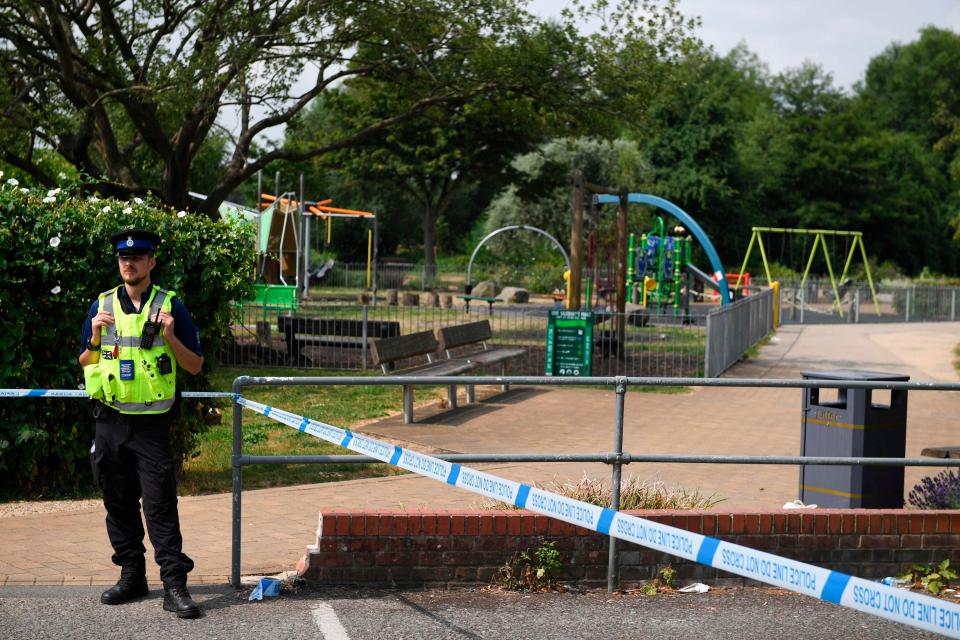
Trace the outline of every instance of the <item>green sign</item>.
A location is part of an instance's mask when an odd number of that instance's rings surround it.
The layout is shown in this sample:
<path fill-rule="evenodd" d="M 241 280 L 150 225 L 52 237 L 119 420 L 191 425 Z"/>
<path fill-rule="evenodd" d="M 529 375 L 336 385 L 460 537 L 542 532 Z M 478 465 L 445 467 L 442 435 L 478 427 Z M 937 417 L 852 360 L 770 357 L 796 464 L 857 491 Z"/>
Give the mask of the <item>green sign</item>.
<path fill-rule="evenodd" d="M 546 376 L 578 377 L 591 375 L 592 349 L 593 313 L 580 311 L 551 310 L 549 314 L 546 347 Z"/>

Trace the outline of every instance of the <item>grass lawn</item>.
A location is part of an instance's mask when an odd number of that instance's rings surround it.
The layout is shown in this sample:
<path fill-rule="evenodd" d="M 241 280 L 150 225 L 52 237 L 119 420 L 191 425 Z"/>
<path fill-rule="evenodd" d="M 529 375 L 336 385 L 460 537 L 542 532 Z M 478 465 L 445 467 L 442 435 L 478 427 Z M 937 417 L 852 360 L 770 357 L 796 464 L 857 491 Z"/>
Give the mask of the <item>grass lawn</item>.
<path fill-rule="evenodd" d="M 397 386 L 349 386 L 325 387 L 303 386 L 250 387 L 243 393 L 247 398 L 342 427 L 348 427 L 402 410 L 402 395 Z M 201 436 L 199 450 L 184 465 L 184 476 L 179 491 L 184 495 L 230 491 L 232 485 L 231 466 L 232 442 L 232 409 L 224 403 L 222 424 L 212 426 Z M 244 489 L 250 489 L 389 475 L 400 472 L 384 464 L 298 465 L 271 465 L 246 465 L 243 470 Z M 314 455 L 347 454 L 352 453 L 250 411 L 244 411 L 244 455 Z M 213 390 L 230 391 L 234 379 L 240 375 L 259 376 L 319 376 L 343 373 L 300 369 L 262 369 L 218 367 L 211 377 Z M 442 397 L 446 390 L 441 387 L 415 387 L 415 402 L 423 402 L 435 397 Z"/>

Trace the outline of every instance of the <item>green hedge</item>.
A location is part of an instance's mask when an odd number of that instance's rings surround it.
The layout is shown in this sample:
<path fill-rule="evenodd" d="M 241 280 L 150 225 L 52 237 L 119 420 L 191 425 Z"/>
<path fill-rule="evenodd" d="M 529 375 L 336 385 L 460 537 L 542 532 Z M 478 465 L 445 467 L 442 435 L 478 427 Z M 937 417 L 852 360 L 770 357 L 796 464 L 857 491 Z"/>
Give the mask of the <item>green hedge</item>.
<path fill-rule="evenodd" d="M 179 376 L 180 389 L 207 389 L 206 370 L 228 334 L 233 300 L 250 297 L 254 258 L 253 229 L 234 227 L 199 216 L 179 213 L 151 202 L 121 202 L 73 193 L 70 188 L 49 191 L 29 190 L 0 176 L 0 388 L 78 388 L 84 379 L 78 361 L 81 327 L 95 295 L 120 283 L 117 264 L 109 244 L 109 235 L 122 228 L 139 227 L 155 230 L 162 237 L 152 281 L 176 292 L 198 323 L 207 364 L 200 376 Z M 73 399 L 0 399 L 0 494 L 7 496 L 32 496 L 70 493 L 89 482 L 88 452 L 93 432 L 90 401 Z M 194 449 L 204 425 L 196 402 L 185 401 L 174 428 L 174 448 L 181 461 Z"/>

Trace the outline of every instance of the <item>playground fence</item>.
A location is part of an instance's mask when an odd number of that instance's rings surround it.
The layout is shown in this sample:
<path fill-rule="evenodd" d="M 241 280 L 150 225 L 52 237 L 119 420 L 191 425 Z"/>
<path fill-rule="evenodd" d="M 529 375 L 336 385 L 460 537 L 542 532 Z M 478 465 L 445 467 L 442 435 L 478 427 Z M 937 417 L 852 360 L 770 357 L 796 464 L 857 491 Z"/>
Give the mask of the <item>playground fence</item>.
<path fill-rule="evenodd" d="M 829 280 L 809 280 L 801 290 L 799 282 L 784 281 L 781 285 L 781 322 L 805 324 L 917 322 L 960 321 L 960 287 L 940 285 L 880 284 L 875 287 L 876 305 L 868 282 L 856 282 L 838 286 L 840 305 L 834 303 L 836 296 Z"/>
<path fill-rule="evenodd" d="M 484 302 L 475 302 L 467 312 L 464 307 L 363 305 L 305 302 L 292 312 L 286 308 L 253 304 L 238 305 L 231 329 L 233 339 L 219 355 L 220 364 L 332 370 L 365 370 L 370 368 L 369 345 L 362 336 L 375 336 L 374 323 L 390 322 L 399 324 L 400 335 L 488 319 L 494 336 L 491 344 L 523 347 L 528 351 L 523 358 L 517 358 L 508 365 L 507 375 L 543 375 L 545 367 L 547 322 L 549 307 L 542 305 L 520 308 L 494 306 L 492 310 Z M 616 313 L 602 312 L 594 329 L 593 375 L 664 376 L 699 376 L 703 372 L 706 335 L 703 318 L 635 312 L 626 314 L 623 340 L 616 333 Z M 351 321 L 364 328 L 360 336 L 298 336 L 302 341 L 291 352 L 285 335 L 280 332 L 280 315 Z"/>
<path fill-rule="evenodd" d="M 727 305 L 713 309 L 706 315 L 706 328 L 704 377 L 716 377 L 735 363 L 751 348 L 773 331 L 775 305 L 779 304 L 773 289 L 766 289 L 760 292 Z"/>

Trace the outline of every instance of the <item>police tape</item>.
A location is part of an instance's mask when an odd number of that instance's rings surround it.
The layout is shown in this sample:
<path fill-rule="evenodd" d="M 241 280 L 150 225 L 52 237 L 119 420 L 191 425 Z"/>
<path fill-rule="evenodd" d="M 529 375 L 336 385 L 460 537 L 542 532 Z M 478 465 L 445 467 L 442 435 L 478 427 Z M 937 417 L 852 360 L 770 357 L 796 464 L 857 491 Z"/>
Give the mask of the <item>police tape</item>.
<path fill-rule="evenodd" d="M 20 398 L 18 397 L 79 398 L 88 398 L 86 391 L 82 390 L 46 389 L 0 389 L 0 398 L 5 397 Z M 207 392 L 183 391 L 180 396 L 187 398 L 230 398 L 232 399 L 238 395 L 231 392 Z"/>
<path fill-rule="evenodd" d="M 960 605 L 921 594 L 789 559 L 576 500 L 446 461 L 250 400 L 239 396 L 236 401 L 246 408 L 318 438 L 429 478 L 607 535 L 761 582 L 925 630 L 960 639 Z"/>

